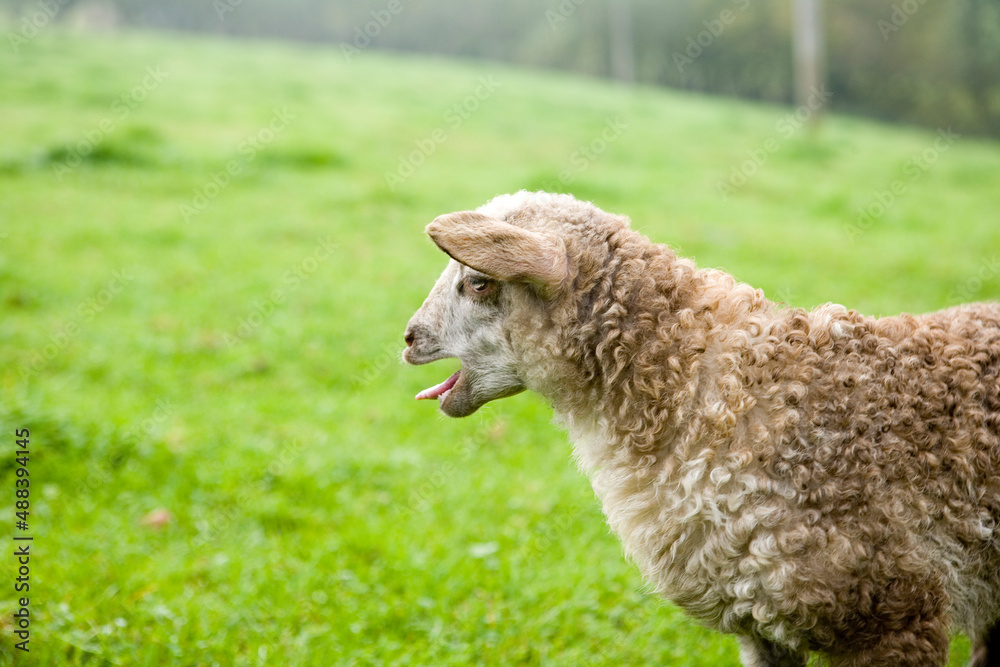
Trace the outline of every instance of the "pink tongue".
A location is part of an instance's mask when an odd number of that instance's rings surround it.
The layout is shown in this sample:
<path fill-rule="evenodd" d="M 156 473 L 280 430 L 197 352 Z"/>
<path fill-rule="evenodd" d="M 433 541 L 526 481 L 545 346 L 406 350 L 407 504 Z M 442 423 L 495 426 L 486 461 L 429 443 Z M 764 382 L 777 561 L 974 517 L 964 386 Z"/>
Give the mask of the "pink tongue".
<path fill-rule="evenodd" d="M 461 371 L 458 371 L 442 383 L 422 391 L 415 396 L 416 400 L 436 398 L 448 391 L 457 383 Z"/>

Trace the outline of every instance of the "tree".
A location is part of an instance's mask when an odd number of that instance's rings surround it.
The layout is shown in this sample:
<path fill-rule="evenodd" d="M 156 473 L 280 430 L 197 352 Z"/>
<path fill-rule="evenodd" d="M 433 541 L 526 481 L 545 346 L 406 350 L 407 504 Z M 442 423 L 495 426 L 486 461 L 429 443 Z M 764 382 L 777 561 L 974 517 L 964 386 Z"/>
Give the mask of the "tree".
<path fill-rule="evenodd" d="M 795 79 L 795 100 L 798 105 L 806 105 L 812 95 L 824 85 L 824 43 L 822 21 L 822 0 L 793 0 L 793 48 Z M 814 112 L 812 119 L 818 119 L 819 114 Z"/>

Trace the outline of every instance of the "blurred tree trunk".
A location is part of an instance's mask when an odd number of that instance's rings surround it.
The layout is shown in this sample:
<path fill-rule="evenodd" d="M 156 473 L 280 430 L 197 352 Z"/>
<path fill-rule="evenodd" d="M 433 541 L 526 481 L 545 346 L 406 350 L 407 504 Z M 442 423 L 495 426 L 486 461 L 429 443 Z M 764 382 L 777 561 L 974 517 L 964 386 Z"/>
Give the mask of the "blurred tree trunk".
<path fill-rule="evenodd" d="M 620 81 L 631 82 L 635 81 L 634 58 L 634 53 L 631 12 L 628 0 L 608 0 L 610 39 L 611 70 L 613 78 Z"/>
<path fill-rule="evenodd" d="M 807 105 L 824 84 L 823 59 L 824 44 L 822 20 L 822 0 L 793 0 L 793 46 L 795 81 L 795 101 L 797 105 Z M 820 117 L 820 110 L 816 109 L 811 116 L 814 126 Z"/>
<path fill-rule="evenodd" d="M 967 0 L 961 8 L 962 13 L 960 35 L 960 40 L 964 47 L 964 55 L 961 66 L 966 87 L 974 106 L 977 119 L 985 125 L 990 113 L 991 79 L 995 78 L 992 73 L 995 66 L 990 57 L 990 47 L 985 33 L 990 2 L 986 0 Z"/>

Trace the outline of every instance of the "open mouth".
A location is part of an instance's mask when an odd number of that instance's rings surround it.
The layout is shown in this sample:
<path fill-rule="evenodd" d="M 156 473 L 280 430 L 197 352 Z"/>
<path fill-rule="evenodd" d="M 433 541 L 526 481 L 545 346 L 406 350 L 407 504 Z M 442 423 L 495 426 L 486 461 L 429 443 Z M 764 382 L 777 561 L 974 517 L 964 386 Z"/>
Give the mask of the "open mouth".
<path fill-rule="evenodd" d="M 472 383 L 467 373 L 461 368 L 441 383 L 423 390 L 415 396 L 416 400 L 439 399 L 439 409 L 446 415 L 450 417 L 463 417 L 473 413 L 481 406 L 474 397 Z M 452 359 L 459 361 L 458 357 L 446 354 L 438 348 L 429 353 L 423 352 L 415 352 L 415 347 L 409 346 L 403 353 L 403 359 L 409 364 L 420 365 L 443 359 Z"/>
<path fill-rule="evenodd" d="M 461 378 L 461 370 L 459 370 L 442 383 L 426 389 L 416 395 L 416 400 L 421 400 L 438 398 L 442 404 L 446 401 L 452 390 Z"/>
<path fill-rule="evenodd" d="M 471 376 L 461 368 L 441 383 L 423 390 L 415 396 L 415 400 L 439 399 L 438 406 L 442 413 L 449 417 L 466 417 L 474 413 L 488 401 L 514 395 L 526 389 L 522 383 L 512 384 L 505 389 L 498 390 L 491 396 L 484 397 L 476 392 L 476 376 L 474 372 Z M 418 363 L 429 363 L 429 361 L 422 361 Z"/>

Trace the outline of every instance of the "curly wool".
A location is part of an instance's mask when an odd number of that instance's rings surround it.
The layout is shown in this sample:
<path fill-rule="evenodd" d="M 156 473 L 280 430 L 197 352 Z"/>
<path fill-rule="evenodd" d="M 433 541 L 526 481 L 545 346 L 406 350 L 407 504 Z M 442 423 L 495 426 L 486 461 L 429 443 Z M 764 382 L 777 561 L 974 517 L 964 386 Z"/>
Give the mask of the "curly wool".
<path fill-rule="evenodd" d="M 478 210 L 507 222 L 560 236 L 571 259 L 571 294 L 547 312 L 515 313 L 513 328 L 529 334 L 521 350 L 529 386 L 550 399 L 574 441 L 577 456 L 601 499 L 609 523 L 642 571 L 660 593 L 712 628 L 778 643 L 800 659 L 809 650 L 821 650 L 837 665 L 938 665 L 946 662 L 950 624 L 982 639 L 1000 618 L 1000 303 L 970 305 L 919 316 L 871 318 L 829 303 L 812 311 L 781 308 L 754 289 L 717 270 L 704 270 L 628 228 L 628 220 L 561 194 L 521 193 L 497 198 Z"/>

